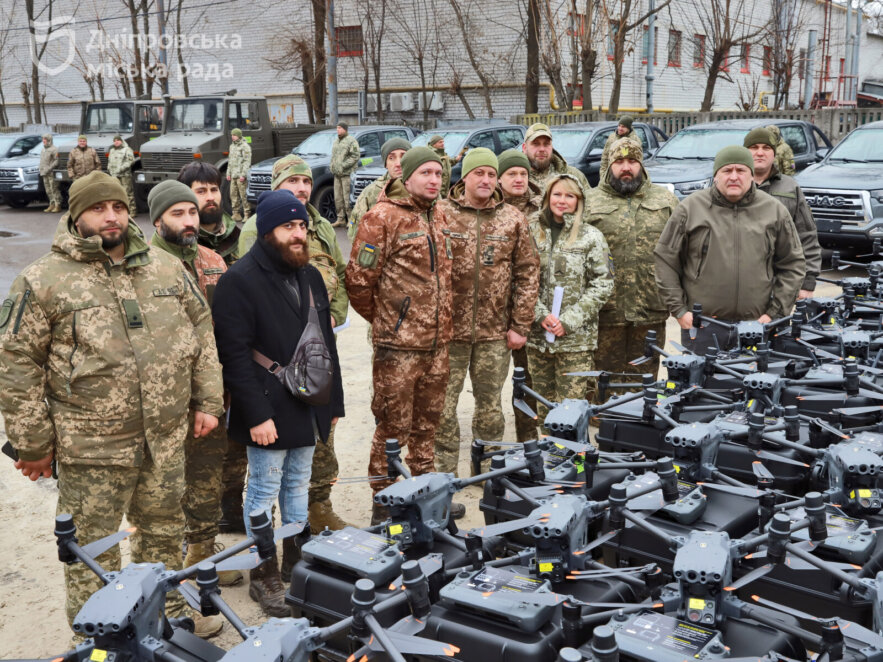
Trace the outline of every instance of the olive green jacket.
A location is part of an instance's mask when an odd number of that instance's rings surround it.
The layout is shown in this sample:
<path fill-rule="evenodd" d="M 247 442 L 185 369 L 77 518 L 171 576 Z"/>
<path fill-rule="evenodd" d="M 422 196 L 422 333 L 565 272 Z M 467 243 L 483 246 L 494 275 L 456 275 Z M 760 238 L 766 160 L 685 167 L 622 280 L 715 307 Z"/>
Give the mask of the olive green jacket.
<path fill-rule="evenodd" d="M 198 243 L 221 255 L 228 267 L 244 254 L 239 248 L 240 229 L 232 217 L 224 213 L 221 221 L 222 229 L 219 233 L 212 233 L 200 227 L 198 234 Z"/>
<path fill-rule="evenodd" d="M 370 183 L 360 194 L 350 214 L 350 218 L 347 230 L 348 237 L 352 240 L 356 236 L 359 221 L 377 202 L 382 191 L 391 178 L 388 170 L 384 175 Z"/>

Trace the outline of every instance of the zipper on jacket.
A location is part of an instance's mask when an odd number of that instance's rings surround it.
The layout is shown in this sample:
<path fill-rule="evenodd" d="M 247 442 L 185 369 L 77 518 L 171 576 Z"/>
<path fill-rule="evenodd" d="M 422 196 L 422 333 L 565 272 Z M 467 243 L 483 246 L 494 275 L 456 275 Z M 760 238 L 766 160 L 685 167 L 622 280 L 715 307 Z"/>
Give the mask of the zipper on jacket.
<path fill-rule="evenodd" d="M 69 398 L 72 394 L 71 386 L 74 369 L 74 364 L 73 360 L 78 348 L 77 325 L 77 316 L 79 311 L 74 311 L 72 325 L 72 349 L 68 359 L 69 363 L 70 369 L 66 385 L 66 391 Z"/>
<path fill-rule="evenodd" d="M 433 240 L 434 232 L 434 228 L 432 220 L 432 206 L 426 212 L 426 219 L 428 226 L 427 238 L 429 247 L 431 273 L 435 273 L 436 285 L 436 292 L 437 300 L 435 308 L 435 336 L 433 341 L 432 350 L 436 349 L 438 345 L 439 325 L 440 320 L 439 313 L 441 302 L 441 286 L 439 276 L 435 266 L 435 248 Z"/>
<path fill-rule="evenodd" d="M 711 231 L 710 229 L 703 243 L 702 248 L 700 253 L 700 257 L 696 275 L 697 281 L 700 277 L 707 255 L 709 247 L 710 241 Z"/>
<path fill-rule="evenodd" d="M 26 289 L 23 295 L 20 307 L 18 313 L 16 317 L 15 323 L 12 331 L 13 335 L 17 335 L 19 330 L 25 307 L 27 304 L 31 293 L 31 289 Z"/>
<path fill-rule="evenodd" d="M 429 250 L 430 262 L 430 269 L 431 273 L 435 272 L 435 255 L 434 244 L 431 233 L 427 233 L 427 238 Z M 430 231 L 431 229 L 431 222 L 430 224 Z"/>
<path fill-rule="evenodd" d="M 471 342 L 474 343 L 476 339 L 476 325 L 478 298 L 478 291 L 480 279 L 480 264 L 481 242 L 481 227 L 480 210 L 476 210 L 476 230 L 475 261 L 473 292 L 473 306 L 472 315 L 471 338 Z"/>

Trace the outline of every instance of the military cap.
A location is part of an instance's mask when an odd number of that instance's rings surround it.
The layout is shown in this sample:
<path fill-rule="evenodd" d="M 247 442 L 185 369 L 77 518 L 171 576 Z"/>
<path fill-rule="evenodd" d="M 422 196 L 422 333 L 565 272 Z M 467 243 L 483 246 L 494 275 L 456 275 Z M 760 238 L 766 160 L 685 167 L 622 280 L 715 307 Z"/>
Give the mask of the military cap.
<path fill-rule="evenodd" d="M 128 206 L 129 201 L 127 193 L 117 179 L 99 170 L 95 170 L 73 182 L 69 190 L 69 210 L 71 219 L 77 221 L 82 213 L 94 205 L 106 201 L 118 201 Z"/>
<path fill-rule="evenodd" d="M 115 134 L 112 140 L 115 141 L 119 140 L 121 141 L 123 140 L 121 136 L 122 135 L 117 134 L 116 136 Z"/>
<path fill-rule="evenodd" d="M 409 150 L 412 146 L 410 142 L 403 138 L 395 137 L 384 142 L 381 148 L 381 154 L 384 166 L 385 166 L 388 158 L 391 153 L 396 150 Z"/>
<path fill-rule="evenodd" d="M 313 178 L 310 166 L 299 156 L 293 154 L 289 154 L 281 158 L 274 163 L 272 174 L 271 189 L 274 190 L 278 189 L 281 184 L 290 177 L 296 175 L 302 175 L 308 177 L 312 182 Z"/>
<path fill-rule="evenodd" d="M 343 121 L 339 121 L 336 126 L 342 128 L 346 131 L 348 131 L 349 126 L 347 122 Z"/>
<path fill-rule="evenodd" d="M 539 123 L 535 123 L 528 128 L 525 137 L 525 142 L 528 143 L 539 137 L 544 136 L 551 138 L 553 137 L 549 128 L 546 124 Z"/>
<path fill-rule="evenodd" d="M 498 157 L 498 172 L 500 176 L 507 170 L 513 167 L 521 167 L 530 172 L 530 166 L 529 160 L 522 150 L 516 149 L 510 149 L 501 153 Z"/>
<path fill-rule="evenodd" d="M 618 124 L 627 127 L 628 129 L 632 129 L 634 118 L 629 115 L 621 115 L 618 121 Z"/>
<path fill-rule="evenodd" d="M 151 222 L 155 222 L 167 210 L 172 206 L 180 202 L 191 202 L 198 208 L 199 203 L 197 197 L 190 187 L 176 180 L 166 180 L 152 188 L 148 196 L 149 215 Z"/>
<path fill-rule="evenodd" d="M 714 161 L 714 174 L 716 175 L 720 168 L 728 165 L 737 164 L 746 165 L 754 174 L 754 162 L 752 154 L 747 148 L 737 145 L 733 145 L 722 148 L 717 154 Z"/>
<path fill-rule="evenodd" d="M 439 134 L 433 134 L 429 139 L 427 143 L 427 145 L 432 146 L 437 142 L 440 140 L 443 140 L 443 136 Z"/>
<path fill-rule="evenodd" d="M 257 217 L 256 222 L 258 235 L 263 237 L 279 226 L 292 220 L 302 220 L 309 225 L 309 216 L 304 204 L 289 191 L 284 190 L 266 191 L 259 197 L 256 213 Z"/>
<path fill-rule="evenodd" d="M 87 138 L 88 137 L 84 134 L 80 134 L 79 136 L 78 134 L 78 140 L 86 140 Z"/>
<path fill-rule="evenodd" d="M 624 137 L 612 142 L 610 156 L 611 163 L 626 158 L 638 161 L 643 163 L 643 151 L 642 146 L 630 137 Z"/>
<path fill-rule="evenodd" d="M 243 134 L 241 129 L 239 128 L 234 128 L 230 133 L 234 136 L 242 137 Z"/>
<path fill-rule="evenodd" d="M 404 183 L 413 174 L 420 165 L 429 162 L 434 162 L 441 165 L 441 161 L 434 149 L 422 146 L 412 147 L 412 148 L 406 152 L 401 161 L 402 169 L 402 174 L 401 178 Z"/>
<path fill-rule="evenodd" d="M 767 145 L 774 149 L 775 145 L 770 131 L 766 128 L 762 127 L 757 127 L 759 128 L 752 129 L 746 136 L 743 142 L 745 148 L 751 147 L 752 145 L 763 144 Z"/>
<path fill-rule="evenodd" d="M 464 177 L 475 168 L 480 167 L 490 167 L 497 171 L 499 167 L 498 160 L 495 154 L 490 149 L 482 147 L 476 147 L 468 151 L 462 161 L 461 177 Z"/>

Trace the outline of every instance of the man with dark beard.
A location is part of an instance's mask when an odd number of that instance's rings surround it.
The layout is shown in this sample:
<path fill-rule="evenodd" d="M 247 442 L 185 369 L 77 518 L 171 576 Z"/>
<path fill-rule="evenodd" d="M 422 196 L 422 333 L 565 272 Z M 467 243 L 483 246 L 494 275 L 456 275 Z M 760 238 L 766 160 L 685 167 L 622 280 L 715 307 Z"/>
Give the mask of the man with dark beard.
<path fill-rule="evenodd" d="M 222 175 L 214 165 L 198 161 L 194 161 L 180 170 L 177 180 L 189 187 L 197 197 L 199 210 L 199 222 L 198 243 L 209 248 L 219 254 L 229 267 L 239 256 L 238 245 L 240 230 L 233 218 L 224 212 L 222 206 Z"/>
<path fill-rule="evenodd" d="M 262 193 L 257 206 L 258 239 L 254 246 L 221 277 L 214 295 L 213 314 L 225 386 L 231 394 L 229 433 L 231 440 L 247 446 L 249 476 L 244 511 L 263 510 L 269 514 L 278 496 L 283 524 L 308 520 L 308 490 L 315 442 L 326 442 L 333 423 L 344 414 L 343 392 L 338 357 L 331 322 L 328 294 L 320 272 L 310 264 L 307 231 L 310 218 L 305 206 L 288 190 Z M 280 381 L 257 361 L 258 353 L 281 366 L 288 365 L 307 323 L 311 305 L 316 309 L 326 345 L 334 361 L 334 380 L 330 402 L 322 406 L 310 405 L 292 395 Z M 250 571 L 249 594 L 269 616 L 290 616 L 276 556 Z M 300 550 L 283 540 L 283 558 Z M 250 536 L 250 523 L 246 520 L 247 532 Z"/>
<path fill-rule="evenodd" d="M 628 362 L 642 354 L 644 337 L 648 331 L 655 330 L 662 344 L 665 338 L 665 325 L 668 314 L 658 295 L 653 268 L 653 251 L 667 220 L 678 203 L 677 198 L 665 188 L 652 184 L 643 164 L 642 145 L 627 136 L 612 143 L 610 165 L 606 176 L 590 194 L 586 204 L 587 220 L 604 233 L 613 263 L 611 270 L 614 274 L 614 293 L 599 313 L 598 346 L 595 352 L 595 369 L 613 372 L 635 372 Z M 642 371 L 657 374 L 659 357 L 655 361 L 642 366 Z"/>

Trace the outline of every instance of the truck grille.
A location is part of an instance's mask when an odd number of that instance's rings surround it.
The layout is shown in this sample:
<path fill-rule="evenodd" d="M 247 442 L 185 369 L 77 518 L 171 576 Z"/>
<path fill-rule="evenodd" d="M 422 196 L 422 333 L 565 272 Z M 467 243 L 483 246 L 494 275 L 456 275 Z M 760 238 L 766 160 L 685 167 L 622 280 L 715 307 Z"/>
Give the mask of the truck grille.
<path fill-rule="evenodd" d="M 845 226 L 859 227 L 867 224 L 872 217 L 870 209 L 870 197 L 868 191 L 844 190 L 832 190 L 804 188 L 803 192 L 816 222 L 829 223 L 838 223 Z"/>
<path fill-rule="evenodd" d="M 20 184 L 22 181 L 18 169 L 0 169 L 0 185 Z"/>
<path fill-rule="evenodd" d="M 354 178 L 353 187 L 353 195 L 356 197 L 360 196 L 364 189 L 377 179 L 376 177 L 362 176 L 358 176 Z"/>
<path fill-rule="evenodd" d="M 190 150 L 183 152 L 161 153 L 142 153 L 142 168 L 145 170 L 176 171 L 194 161 L 193 154 Z"/>
<path fill-rule="evenodd" d="M 272 175 L 268 173 L 256 173 L 250 175 L 248 188 L 250 194 L 256 196 L 265 191 L 269 191 L 271 187 Z"/>

